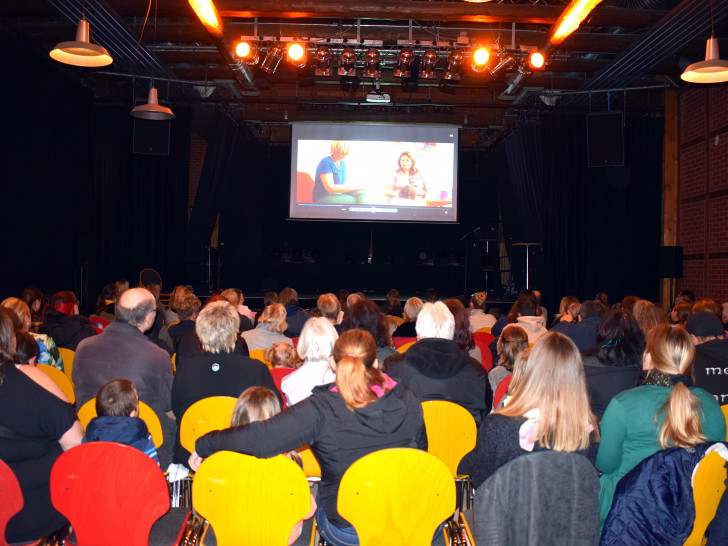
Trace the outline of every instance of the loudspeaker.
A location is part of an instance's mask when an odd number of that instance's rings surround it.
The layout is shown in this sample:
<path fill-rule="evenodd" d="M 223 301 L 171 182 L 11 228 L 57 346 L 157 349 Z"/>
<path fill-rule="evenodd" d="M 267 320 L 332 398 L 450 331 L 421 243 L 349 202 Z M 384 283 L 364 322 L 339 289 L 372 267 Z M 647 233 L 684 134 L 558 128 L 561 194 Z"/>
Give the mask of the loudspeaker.
<path fill-rule="evenodd" d="M 147 120 L 134 118 L 133 135 L 133 153 L 138 154 L 169 155 L 171 120 L 162 121 L 154 120 Z"/>
<path fill-rule="evenodd" d="M 587 114 L 587 131 L 588 167 L 619 166 L 624 165 L 623 111 Z"/>
<path fill-rule="evenodd" d="M 679 246 L 664 246 L 659 247 L 658 260 L 658 278 L 676 279 L 683 277 L 683 247 Z"/>

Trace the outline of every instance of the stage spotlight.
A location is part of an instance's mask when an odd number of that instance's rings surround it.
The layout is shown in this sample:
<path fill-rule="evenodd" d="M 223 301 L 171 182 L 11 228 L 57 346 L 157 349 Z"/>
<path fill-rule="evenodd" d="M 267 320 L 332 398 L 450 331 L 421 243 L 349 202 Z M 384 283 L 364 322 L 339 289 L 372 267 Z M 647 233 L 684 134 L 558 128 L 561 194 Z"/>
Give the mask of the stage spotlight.
<path fill-rule="evenodd" d="M 304 68 L 307 63 L 307 56 L 305 46 L 298 42 L 294 42 L 289 44 L 287 50 L 288 61 L 289 61 L 291 65 L 297 68 Z"/>
<path fill-rule="evenodd" d="M 435 69 L 437 65 L 438 61 L 437 51 L 434 49 L 428 49 L 424 54 L 422 58 L 421 65 L 419 73 L 420 78 L 427 79 L 431 79 L 435 78 Z"/>
<path fill-rule="evenodd" d="M 265 57 L 260 67 L 264 71 L 268 73 L 274 74 L 284 54 L 284 47 L 279 43 L 272 43 L 269 47 Z"/>
<path fill-rule="evenodd" d="M 498 64 L 490 71 L 491 76 L 494 77 L 498 74 L 503 71 L 511 65 L 515 63 L 515 58 L 511 55 L 507 55 L 499 60 Z"/>
<path fill-rule="evenodd" d="M 473 52 L 471 67 L 474 72 L 480 73 L 485 71 L 489 58 L 489 52 L 487 48 L 481 46 L 481 47 L 476 48 Z"/>
<path fill-rule="evenodd" d="M 235 55 L 247 64 L 253 66 L 257 64 L 259 60 L 259 51 L 254 45 L 247 41 L 240 41 L 235 48 Z"/>
<path fill-rule="evenodd" d="M 452 49 L 448 57 L 448 64 L 443 76 L 443 80 L 459 80 L 460 78 L 463 59 L 463 54 L 461 50 L 457 49 Z"/>
<path fill-rule="evenodd" d="M 351 47 L 345 47 L 340 55 L 340 64 L 338 70 L 338 75 L 352 77 L 356 76 L 356 51 Z"/>
<path fill-rule="evenodd" d="M 322 45 L 323 46 L 318 46 L 315 57 L 315 64 L 314 74 L 317 76 L 331 76 L 333 73 L 330 62 L 331 60 L 328 46 Z"/>
<path fill-rule="evenodd" d="M 535 50 L 530 56 L 529 61 L 531 67 L 536 68 L 543 68 L 545 61 L 543 54 Z"/>
<path fill-rule="evenodd" d="M 365 55 L 365 77 L 369 78 L 378 79 L 381 77 L 380 59 L 380 54 L 377 48 L 370 48 Z"/>
<path fill-rule="evenodd" d="M 394 71 L 393 76 L 403 78 L 409 78 L 411 75 L 411 71 L 410 67 L 414 58 L 413 50 L 410 48 L 405 48 L 400 51 L 397 64 Z"/>

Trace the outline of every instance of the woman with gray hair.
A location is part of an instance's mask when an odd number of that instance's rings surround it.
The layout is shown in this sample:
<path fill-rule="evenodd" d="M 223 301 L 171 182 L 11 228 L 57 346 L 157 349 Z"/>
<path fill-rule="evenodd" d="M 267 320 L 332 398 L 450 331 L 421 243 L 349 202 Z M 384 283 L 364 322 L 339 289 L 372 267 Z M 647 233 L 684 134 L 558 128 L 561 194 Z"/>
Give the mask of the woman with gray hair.
<path fill-rule="evenodd" d="M 256 328 L 242 333 L 242 336 L 246 343 L 249 351 L 269 349 L 274 343 L 282 342 L 294 345 L 290 338 L 286 337 L 283 333 L 288 327 L 286 319 L 286 311 L 282 304 L 273 304 L 266 307 L 260 317 Z"/>
<path fill-rule="evenodd" d="M 194 403 L 204 398 L 212 396 L 229 396 L 237 398 L 241 392 L 250 387 L 261 386 L 270 389 L 282 400 L 267 366 L 261 362 L 234 352 L 239 326 L 239 316 L 235 307 L 227 301 L 218 300 L 207 304 L 198 315 L 195 324 L 195 330 L 203 351 L 200 355 L 188 358 L 178 368 L 172 384 L 172 408 L 179 424 L 185 411 Z M 180 444 L 178 428 L 174 450 L 174 463 L 186 464 L 189 454 Z"/>
<path fill-rule="evenodd" d="M 286 376 L 282 381 L 281 388 L 290 406 L 310 396 L 314 387 L 334 382 L 335 375 L 330 365 L 330 359 L 335 342 L 338 338 L 338 334 L 329 320 L 323 317 L 309 319 L 304 326 L 297 345 L 298 355 L 304 360 L 304 364 L 296 371 Z"/>

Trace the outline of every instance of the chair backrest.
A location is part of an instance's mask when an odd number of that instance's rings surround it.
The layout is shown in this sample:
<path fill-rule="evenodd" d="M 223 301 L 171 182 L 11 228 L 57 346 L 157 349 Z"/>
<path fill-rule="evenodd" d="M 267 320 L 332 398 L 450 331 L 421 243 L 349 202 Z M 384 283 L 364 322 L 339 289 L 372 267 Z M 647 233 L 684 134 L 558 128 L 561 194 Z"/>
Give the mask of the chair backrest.
<path fill-rule="evenodd" d="M 4 461 L 0 460 L 0 546 L 8 546 L 5 537 L 5 533 L 8 521 L 24 507 L 24 501 L 22 491 L 19 483 L 13 471 Z"/>
<path fill-rule="evenodd" d="M 510 374 L 501 380 L 496 388 L 493 398 L 493 407 L 497 408 L 503 398 L 507 393 L 512 379 L 512 374 Z"/>
<path fill-rule="evenodd" d="M 423 451 L 407 448 L 393 448 L 370 453 L 353 463 L 345 473 L 340 483 L 338 498 L 338 512 L 355 527 L 361 546 L 393 544 L 429 545 L 438 526 L 454 512 L 456 499 L 454 479 L 448 468 L 435 456 Z"/>
<path fill-rule="evenodd" d="M 51 500 L 56 509 L 69 519 L 72 525 L 79 545 L 108 544 L 112 536 L 115 544 L 147 545 L 152 524 L 170 509 L 170 501 L 167 483 L 159 466 L 149 457 L 139 450 L 129 446 L 108 442 L 92 442 L 79 445 L 60 455 L 52 469 L 50 479 Z"/>
<path fill-rule="evenodd" d="M 481 332 L 490 334 L 492 329 L 491 327 L 484 327 L 484 328 L 477 329 L 475 333 Z"/>
<path fill-rule="evenodd" d="M 265 350 L 261 349 L 257 349 L 259 350 L 255 350 L 249 351 L 249 356 L 251 359 L 255 359 L 265 364 L 270 368 L 271 367 L 269 363 L 265 361 L 265 357 L 264 356 Z"/>
<path fill-rule="evenodd" d="M 63 372 L 72 382 L 72 373 L 75 354 L 73 350 L 61 347 L 58 347 L 59 353 L 62 359 L 63 363 Z"/>
<path fill-rule="evenodd" d="M 727 435 L 726 439 L 728 442 L 728 404 L 725 404 L 721 406 L 722 411 L 727 424 Z"/>
<path fill-rule="evenodd" d="M 150 406 L 139 400 L 139 416 L 146 424 L 156 448 L 159 448 L 163 443 L 163 434 L 161 424 L 159 419 Z M 94 398 L 85 403 L 77 412 L 77 416 L 85 431 L 88 424 L 93 418 L 98 416 L 95 405 L 96 399 Z"/>
<path fill-rule="evenodd" d="M 193 504 L 196 511 L 211 523 L 219 546 L 241 545 L 256 546 L 286 545 L 290 534 L 295 524 L 306 516 L 310 509 L 310 495 L 308 483 L 300 467 L 294 462 L 282 455 L 268 459 L 260 459 L 247 455 L 225 451 L 214 454 L 204 460 L 193 479 Z"/>
<path fill-rule="evenodd" d="M 406 343 L 397 348 L 397 351 L 401 354 L 405 353 L 410 347 L 416 343 L 416 341 L 412 341 L 407 343 Z"/>
<path fill-rule="evenodd" d="M 310 173 L 297 171 L 297 180 L 296 185 L 297 203 L 312 203 L 313 199 L 312 195 L 315 182 Z"/>
<path fill-rule="evenodd" d="M 481 357 L 481 362 L 488 372 L 491 370 L 493 364 L 492 359 L 492 353 L 489 346 L 495 337 L 490 333 L 490 329 L 486 332 L 482 329 L 473 333 L 473 339 L 476 346 L 480 349 Z"/>
<path fill-rule="evenodd" d="M 310 479 L 313 478 L 321 478 L 321 469 L 319 463 L 309 445 L 305 445 L 295 449 L 301 456 L 303 464 L 303 470 L 306 477 Z"/>
<path fill-rule="evenodd" d="M 60 388 L 66 396 L 71 404 L 75 404 L 75 395 L 73 383 L 71 381 L 65 374 L 65 373 L 51 366 L 43 364 L 37 364 L 36 367 L 48 375 Z"/>
<path fill-rule="evenodd" d="M 691 534 L 684 544 L 698 546 L 704 544 L 704 537 L 706 529 L 715 516 L 719 503 L 726 489 L 725 482 L 727 474 L 725 466 L 727 462 L 714 450 L 703 458 L 693 479 L 693 494 L 696 515 Z"/>
<path fill-rule="evenodd" d="M 188 452 L 193 452 L 195 448 L 195 443 L 197 439 L 211 431 L 229 428 L 234 408 L 237 402 L 236 398 L 224 396 L 214 396 L 205 398 L 194 403 L 186 410 L 180 422 L 180 443 Z"/>
<path fill-rule="evenodd" d="M 417 337 L 393 337 L 392 340 L 394 348 L 398 350 L 404 345 L 409 343 L 413 343 L 417 341 Z"/>
<path fill-rule="evenodd" d="M 477 428 L 474 418 L 466 409 L 459 405 L 448 401 L 435 400 L 422 402 L 422 406 L 428 441 L 428 452 L 439 458 L 448 468 L 454 477 L 457 477 L 457 468 L 462 458 L 476 446 Z"/>
<path fill-rule="evenodd" d="M 401 317 L 393 315 L 387 315 L 392 317 L 397 321 L 398 325 L 402 325 L 404 323 L 404 319 Z"/>

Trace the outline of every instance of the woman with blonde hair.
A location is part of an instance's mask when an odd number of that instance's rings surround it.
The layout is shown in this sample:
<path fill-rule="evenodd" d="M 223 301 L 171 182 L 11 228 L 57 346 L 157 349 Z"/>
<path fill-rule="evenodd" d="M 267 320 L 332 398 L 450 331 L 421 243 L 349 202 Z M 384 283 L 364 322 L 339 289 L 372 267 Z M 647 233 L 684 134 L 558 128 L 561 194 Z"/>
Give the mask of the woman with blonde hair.
<path fill-rule="evenodd" d="M 661 449 L 672 447 L 690 447 L 706 441 L 723 441 L 726 436 L 726 424 L 720 407 L 711 394 L 702 389 L 693 387 L 693 366 L 695 348 L 690 336 L 683 328 L 664 324 L 651 329 L 643 359 L 643 368 L 648 374 L 642 385 L 616 395 L 609 404 L 601 422 L 602 439 L 597 458 L 597 468 L 602 471 L 600 501 L 602 524 L 608 514 L 618 481 L 640 462 Z"/>
<path fill-rule="evenodd" d="M 576 321 L 579 315 L 581 304 L 578 299 L 573 296 L 568 295 L 563 297 L 560 303 L 559 312 L 554 317 L 552 327 L 563 321 L 572 322 Z"/>
<path fill-rule="evenodd" d="M 422 309 L 424 304 L 420 298 L 412 297 L 407 300 L 404 307 L 403 316 L 404 322 L 393 332 L 392 337 L 417 337 L 415 328 L 417 317 Z"/>
<path fill-rule="evenodd" d="M 496 317 L 491 314 L 485 312 L 486 308 L 487 294 L 484 292 L 479 292 L 472 295 L 470 301 L 470 315 L 469 319 L 471 332 L 475 332 L 483 328 L 492 328 L 496 321 Z"/>
<path fill-rule="evenodd" d="M 254 329 L 246 331 L 241 334 L 247 345 L 249 351 L 260 350 L 264 350 L 270 347 L 275 343 L 281 342 L 293 345 L 291 339 L 282 334 L 288 327 L 286 316 L 286 309 L 280 304 L 273 304 L 266 307 L 258 319 L 258 323 Z"/>
<path fill-rule="evenodd" d="M 634 305 L 632 313 L 639 325 L 645 337 L 646 338 L 650 330 L 654 327 L 662 323 L 661 315 L 654 303 L 643 299 L 637 301 Z"/>
<path fill-rule="evenodd" d="M 474 486 L 478 487 L 503 465 L 516 458 L 534 451 L 548 450 L 580 453 L 595 462 L 599 437 L 596 420 L 590 408 L 580 353 L 572 341 L 562 334 L 551 332 L 539 339 L 530 351 L 527 365 L 521 368 L 522 374 L 506 406 L 487 416 L 479 429 L 476 446 L 476 470 L 474 474 Z"/>
<path fill-rule="evenodd" d="M 347 171 L 344 159 L 349 155 L 350 149 L 349 142 L 335 140 L 331 142 L 329 155 L 325 157 L 318 163 L 314 179 L 314 186 L 312 196 L 313 202 L 319 204 L 348 204 L 363 203 L 365 186 L 347 183 Z"/>
<path fill-rule="evenodd" d="M 378 370 L 377 346 L 370 334 L 361 330 L 350 330 L 343 333 L 336 342 L 331 360 L 331 366 L 336 372 L 334 383 L 317 387 L 310 397 L 266 421 L 210 433 L 199 439 L 189 462 L 192 469 L 196 470 L 204 458 L 218 451 L 227 450 L 249 454 L 259 457 L 270 457 L 305 444 L 310 445 L 321 466 L 321 480 L 318 492 L 316 519 L 321 536 L 332 546 L 358 544 L 357 532 L 337 511 L 337 497 L 340 480 L 345 472 L 356 460 L 374 451 L 394 447 L 426 448 L 426 436 L 421 405 L 414 395 Z"/>

